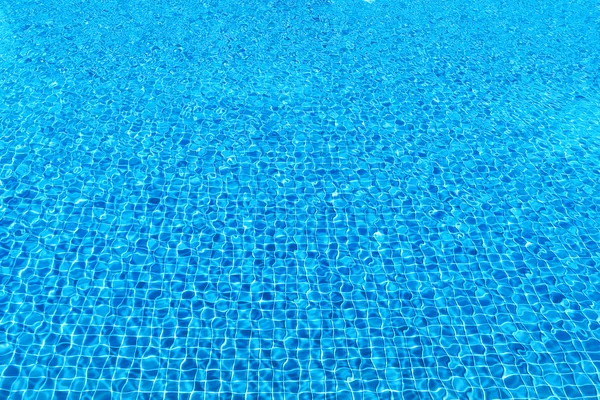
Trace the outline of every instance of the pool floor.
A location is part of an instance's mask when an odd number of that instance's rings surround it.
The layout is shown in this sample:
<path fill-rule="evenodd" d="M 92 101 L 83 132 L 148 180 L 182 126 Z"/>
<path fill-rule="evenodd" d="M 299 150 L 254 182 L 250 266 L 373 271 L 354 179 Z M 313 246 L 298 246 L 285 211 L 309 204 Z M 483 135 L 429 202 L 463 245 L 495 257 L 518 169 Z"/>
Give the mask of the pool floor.
<path fill-rule="evenodd" d="M 599 399 L 600 389 L 600 5 L 594 0 L 243 0 L 0 0 L 0 399 L 24 399 Z"/>

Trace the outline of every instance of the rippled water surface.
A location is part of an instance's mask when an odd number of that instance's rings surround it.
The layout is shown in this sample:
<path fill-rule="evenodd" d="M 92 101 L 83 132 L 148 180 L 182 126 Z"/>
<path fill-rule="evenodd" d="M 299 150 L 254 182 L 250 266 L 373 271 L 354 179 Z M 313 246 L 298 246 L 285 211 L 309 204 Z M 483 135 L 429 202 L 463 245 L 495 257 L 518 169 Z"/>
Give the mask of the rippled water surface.
<path fill-rule="evenodd" d="M 0 0 L 0 399 L 598 399 L 600 389 L 600 6 L 594 0 L 369 0 Z"/>

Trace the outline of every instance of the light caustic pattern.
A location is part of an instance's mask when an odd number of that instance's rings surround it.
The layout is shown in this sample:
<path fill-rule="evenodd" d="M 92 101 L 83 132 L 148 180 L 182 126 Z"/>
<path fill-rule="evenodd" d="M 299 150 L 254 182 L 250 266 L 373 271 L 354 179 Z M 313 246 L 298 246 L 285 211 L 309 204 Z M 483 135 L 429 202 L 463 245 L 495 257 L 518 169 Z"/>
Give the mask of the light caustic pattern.
<path fill-rule="evenodd" d="M 598 399 L 600 387 L 600 181 L 600 11 L 592 1 L 366 1 L 349 0 L 319 1 L 61 0 L 2 0 L 0 10 L 0 399 Z"/>

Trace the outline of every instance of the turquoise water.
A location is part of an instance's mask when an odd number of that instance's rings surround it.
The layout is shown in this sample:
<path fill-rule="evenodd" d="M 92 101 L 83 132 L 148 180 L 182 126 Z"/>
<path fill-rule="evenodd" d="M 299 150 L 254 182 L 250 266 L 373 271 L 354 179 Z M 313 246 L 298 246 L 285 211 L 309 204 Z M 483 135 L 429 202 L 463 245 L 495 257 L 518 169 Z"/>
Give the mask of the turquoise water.
<path fill-rule="evenodd" d="M 482 0 L 478 1 L 232 0 L 0 0 L 0 399 L 597 399 L 600 395 L 600 9 L 597 1 Z"/>

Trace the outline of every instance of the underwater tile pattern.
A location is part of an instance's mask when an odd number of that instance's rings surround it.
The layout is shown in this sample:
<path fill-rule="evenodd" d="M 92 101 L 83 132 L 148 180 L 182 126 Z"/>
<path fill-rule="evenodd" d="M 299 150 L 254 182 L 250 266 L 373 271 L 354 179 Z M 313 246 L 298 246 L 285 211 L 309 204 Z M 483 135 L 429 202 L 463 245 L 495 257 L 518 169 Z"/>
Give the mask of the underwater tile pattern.
<path fill-rule="evenodd" d="M 595 0 L 483 0 L 373 0 L 0 0 L 0 399 L 598 399 L 600 393 L 600 8 Z"/>

